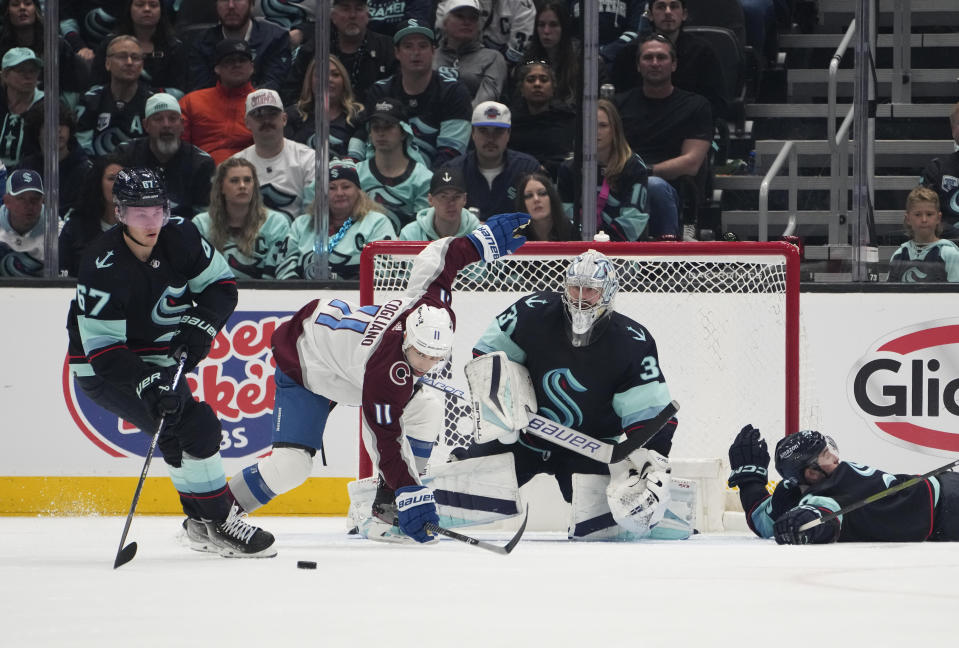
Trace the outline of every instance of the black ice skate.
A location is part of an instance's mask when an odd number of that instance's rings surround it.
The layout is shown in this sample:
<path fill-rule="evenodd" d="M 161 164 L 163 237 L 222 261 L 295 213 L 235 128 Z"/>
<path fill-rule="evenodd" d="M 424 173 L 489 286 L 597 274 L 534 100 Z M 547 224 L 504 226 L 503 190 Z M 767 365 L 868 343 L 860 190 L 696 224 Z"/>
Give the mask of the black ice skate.
<path fill-rule="evenodd" d="M 277 551 L 273 546 L 275 538 L 272 534 L 246 522 L 246 513 L 241 511 L 238 505 L 234 504 L 227 519 L 221 522 L 204 521 L 209 539 L 217 546 L 220 554 L 226 557 L 247 558 L 265 558 L 277 556 Z"/>
<path fill-rule="evenodd" d="M 211 540 L 208 534 L 206 523 L 201 520 L 190 518 L 186 518 L 182 524 L 186 539 L 189 547 L 196 551 L 219 554 L 220 550 Z"/>

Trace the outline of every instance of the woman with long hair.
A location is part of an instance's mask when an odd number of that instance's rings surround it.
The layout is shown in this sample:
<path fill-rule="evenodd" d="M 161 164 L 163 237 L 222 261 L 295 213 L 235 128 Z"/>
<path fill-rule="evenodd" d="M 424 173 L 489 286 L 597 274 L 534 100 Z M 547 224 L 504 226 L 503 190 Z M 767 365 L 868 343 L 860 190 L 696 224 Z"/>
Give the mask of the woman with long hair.
<path fill-rule="evenodd" d="M 364 158 L 365 145 L 362 139 L 358 139 L 353 136 L 363 123 L 364 110 L 363 105 L 356 100 L 348 74 L 341 61 L 334 55 L 329 56 L 329 108 L 327 112 L 329 119 L 329 151 L 331 158 L 350 158 L 358 161 Z M 317 79 L 315 61 L 311 61 L 304 78 L 299 98 L 296 103 L 286 109 L 287 119 L 285 134 L 287 138 L 315 148 L 315 126 L 314 87 Z"/>
<path fill-rule="evenodd" d="M 605 231 L 613 241 L 634 241 L 660 237 L 667 234 L 676 236 L 678 232 L 678 223 L 670 224 L 651 219 L 649 211 L 647 181 L 649 174 L 648 168 L 641 158 L 631 150 L 625 138 L 622 120 L 614 104 L 607 99 L 600 99 L 597 103 L 597 162 L 599 166 L 596 193 L 597 231 Z M 573 206 L 579 196 L 581 183 L 578 169 L 573 169 L 572 160 L 561 166 L 558 185 L 560 194 L 568 213 L 572 216 Z M 589 194 L 581 200 L 593 199 Z"/>
<path fill-rule="evenodd" d="M 512 122 L 509 144 L 511 149 L 526 153 L 536 158 L 554 179 L 557 175 L 559 166 L 572 155 L 578 115 L 571 104 L 558 100 L 555 96 L 557 80 L 552 66 L 542 61 L 534 61 L 518 66 L 516 73 L 516 90 L 511 104 Z"/>
<path fill-rule="evenodd" d="M 565 212 L 558 192 L 552 181 L 544 174 L 536 172 L 524 176 L 517 185 L 516 211 L 528 213 L 531 219 L 530 224 L 525 233 L 529 241 L 567 241 L 575 239 L 573 225 Z"/>
<path fill-rule="evenodd" d="M 169 9 L 162 0 L 127 0 L 113 31 L 98 45 L 93 66 L 94 81 L 103 84 L 110 82 L 104 66 L 107 47 L 111 40 L 117 35 L 132 35 L 139 41 L 144 58 L 141 76 L 144 83 L 158 91 L 166 92 L 179 99 L 184 95 L 187 83 L 187 48 L 176 36 L 168 13 Z"/>
<path fill-rule="evenodd" d="M 194 217 L 193 222 L 206 239 L 224 255 L 235 275 L 242 279 L 277 279 L 277 267 L 281 259 L 284 245 L 289 232 L 289 219 L 285 214 L 266 208 L 263 203 L 255 167 L 248 160 L 232 156 L 218 166 L 211 190 L 209 210 Z"/>
<path fill-rule="evenodd" d="M 59 273 L 73 277 L 77 276 L 80 261 L 84 251 L 91 242 L 117 223 L 116 210 L 113 198 L 113 185 L 117 174 L 123 167 L 120 157 L 114 154 L 94 158 L 92 168 L 83 187 L 82 195 L 76 206 L 64 223 L 58 238 Z"/>
<path fill-rule="evenodd" d="M 361 189 L 356 164 L 349 160 L 332 160 L 329 165 L 329 209 L 328 249 L 330 269 L 341 279 L 355 279 L 359 272 L 360 253 L 367 242 L 394 239 L 396 234 L 390 219 L 379 211 L 380 207 Z M 312 203 L 307 212 L 294 220 L 286 245 L 286 254 L 277 273 L 279 279 L 294 278 L 313 279 L 315 229 Z"/>
<path fill-rule="evenodd" d="M 579 96 L 582 79 L 582 70 L 580 62 L 580 44 L 575 37 L 567 4 L 560 0 L 550 0 L 538 4 L 535 21 L 535 28 L 525 52 L 527 61 L 543 61 L 549 64 L 556 73 L 555 96 L 562 101 L 572 103 Z"/>

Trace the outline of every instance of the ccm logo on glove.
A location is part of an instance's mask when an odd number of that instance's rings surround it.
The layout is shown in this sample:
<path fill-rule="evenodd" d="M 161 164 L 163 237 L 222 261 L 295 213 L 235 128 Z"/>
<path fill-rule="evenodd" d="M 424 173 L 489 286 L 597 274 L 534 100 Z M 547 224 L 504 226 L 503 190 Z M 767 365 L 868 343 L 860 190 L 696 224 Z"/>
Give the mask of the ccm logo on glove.
<path fill-rule="evenodd" d="M 412 506 L 433 502 L 434 500 L 433 492 L 427 492 L 425 493 L 419 493 L 403 499 L 396 502 L 399 510 L 403 510 Z"/>

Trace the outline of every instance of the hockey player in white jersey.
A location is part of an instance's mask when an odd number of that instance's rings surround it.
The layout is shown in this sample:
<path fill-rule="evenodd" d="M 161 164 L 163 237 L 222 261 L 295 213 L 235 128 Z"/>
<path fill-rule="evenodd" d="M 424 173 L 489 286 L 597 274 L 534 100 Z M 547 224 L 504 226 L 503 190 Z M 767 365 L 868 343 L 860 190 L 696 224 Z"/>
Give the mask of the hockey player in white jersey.
<path fill-rule="evenodd" d="M 276 330 L 271 341 L 276 365 L 272 454 L 239 472 L 229 483 L 236 502 L 248 513 L 304 482 L 310 474 L 316 449 L 321 447 L 327 416 L 335 404 L 362 406 L 363 441 L 382 482 L 396 500 L 384 503 L 382 493 L 376 503 L 380 515 L 419 543 L 432 540 L 424 525 L 438 522 L 432 491 L 421 484 L 412 447 L 427 447 L 408 441 L 402 418 L 413 394 L 415 381 L 450 356 L 455 320 L 451 307 L 451 287 L 458 270 L 480 259 L 487 264 L 518 249 L 526 240 L 517 230 L 530 221 L 525 213 L 497 215 L 466 236 L 434 241 L 419 254 L 413 265 L 406 295 L 379 305 L 360 306 L 337 299 L 313 299 Z M 419 430 L 435 436 L 439 425 Z"/>

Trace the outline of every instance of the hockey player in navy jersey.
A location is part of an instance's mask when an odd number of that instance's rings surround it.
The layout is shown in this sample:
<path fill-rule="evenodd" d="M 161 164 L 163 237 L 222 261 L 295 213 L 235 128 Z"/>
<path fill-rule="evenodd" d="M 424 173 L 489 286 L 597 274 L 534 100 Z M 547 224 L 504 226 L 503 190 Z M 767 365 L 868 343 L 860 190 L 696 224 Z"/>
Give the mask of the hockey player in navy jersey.
<path fill-rule="evenodd" d="M 151 169 L 130 168 L 119 171 L 112 189 L 119 223 L 91 243 L 80 262 L 76 295 L 68 314 L 69 362 L 79 388 L 98 405 L 153 435 L 161 418 L 165 421 L 158 443 L 187 518 L 183 524 L 192 548 L 231 557 L 274 557 L 273 535 L 247 523 L 229 494 L 220 454 L 221 426 L 210 405 L 194 400 L 184 377 L 173 391 L 171 384 L 176 357 L 187 354 L 184 370 L 189 372 L 209 353 L 213 339 L 237 304 L 237 283 L 223 256 L 202 238 L 192 222 L 170 217 L 169 202 L 160 177 Z"/>
<path fill-rule="evenodd" d="M 728 481 L 729 487 L 739 487 L 740 497 L 749 527 L 761 538 L 774 537 L 779 544 L 815 544 L 837 542 L 878 542 L 959 541 L 959 474 L 951 472 L 942 473 L 805 531 L 800 531 L 800 527 L 914 477 L 907 474 L 892 474 L 860 464 L 840 460 L 837 447 L 833 439 L 816 431 L 806 430 L 780 438 L 775 450 L 775 467 L 783 478 L 770 496 L 766 490 L 769 456 L 766 444 L 758 429 L 748 424 L 738 434 L 728 452 L 732 470 Z"/>
<path fill-rule="evenodd" d="M 500 214 L 464 237 L 439 239 L 426 247 L 414 260 L 405 296 L 379 305 L 359 306 L 337 298 L 312 300 L 279 327 L 272 337 L 276 386 L 272 454 L 244 469 L 230 481 L 230 488 L 238 504 L 248 513 L 303 483 L 310 476 L 316 451 L 321 446 L 329 412 L 336 404 L 361 406 L 364 443 L 382 484 L 372 507 L 383 528 L 359 530 L 369 537 L 390 536 L 394 525 L 408 538 L 427 543 L 432 537 L 424 525 L 439 522 L 431 489 L 421 484 L 416 456 L 431 449 L 441 423 L 407 425 L 404 415 L 414 395 L 414 382 L 450 356 L 455 321 L 451 307 L 452 283 L 458 271 L 477 260 L 490 263 L 520 247 L 527 239 L 516 231 L 530 220 L 527 214 Z"/>
<path fill-rule="evenodd" d="M 489 384 L 508 385 L 515 401 L 522 392 L 521 385 L 531 380 L 533 393 L 528 407 L 541 415 L 594 438 L 610 441 L 639 432 L 672 401 L 652 334 L 638 322 L 614 310 L 614 299 L 619 287 L 616 268 L 606 256 L 592 249 L 574 258 L 566 272 L 563 292 L 539 292 L 523 297 L 497 316 L 473 349 L 475 358 L 466 368 L 473 399 L 491 390 L 484 380 L 483 360 L 495 352 L 506 352 L 501 373 Z M 578 540 L 637 539 L 651 535 L 669 508 L 669 453 L 677 421 L 673 417 L 648 443 L 617 464 L 606 465 L 520 431 L 527 424 L 525 419 L 513 421 L 510 412 L 495 411 L 495 417 L 486 420 L 486 412 L 497 409 L 495 403 L 485 399 L 478 409 L 481 432 L 468 448 L 453 451 L 460 461 L 512 452 L 519 487 L 542 473 L 554 475 L 565 500 L 573 505 L 568 537 Z M 679 529 L 679 533 L 659 537 L 686 537 L 689 530 Z M 506 422 L 499 432 L 497 422 Z"/>

